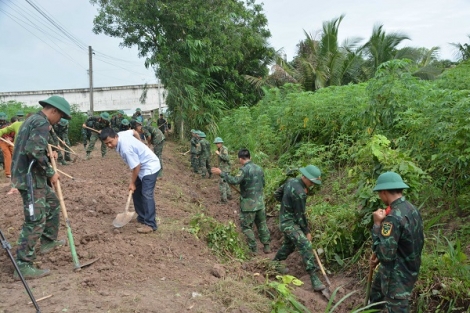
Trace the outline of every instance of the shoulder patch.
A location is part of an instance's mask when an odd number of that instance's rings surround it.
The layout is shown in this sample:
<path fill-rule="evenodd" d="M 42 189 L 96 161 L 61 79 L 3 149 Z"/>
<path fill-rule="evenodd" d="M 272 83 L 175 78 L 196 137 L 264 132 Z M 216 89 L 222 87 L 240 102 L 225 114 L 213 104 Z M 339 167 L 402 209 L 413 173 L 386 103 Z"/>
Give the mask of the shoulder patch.
<path fill-rule="evenodd" d="M 390 236 L 393 228 L 393 224 L 389 222 L 384 222 L 382 225 L 382 227 L 381 232 L 382 236 L 386 237 Z"/>

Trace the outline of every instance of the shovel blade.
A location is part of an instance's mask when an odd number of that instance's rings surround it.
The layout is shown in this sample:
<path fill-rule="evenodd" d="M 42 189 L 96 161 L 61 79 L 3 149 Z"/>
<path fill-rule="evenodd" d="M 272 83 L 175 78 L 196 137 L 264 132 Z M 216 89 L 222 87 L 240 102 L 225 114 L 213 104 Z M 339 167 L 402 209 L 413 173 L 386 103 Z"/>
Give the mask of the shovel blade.
<path fill-rule="evenodd" d="M 124 226 L 131 221 L 134 216 L 135 212 L 125 212 L 123 213 L 119 213 L 116 217 L 113 222 L 113 226 L 117 228 L 120 228 Z"/>
<path fill-rule="evenodd" d="M 330 298 L 331 296 L 328 288 L 326 288 L 321 291 L 321 292 L 324 297 L 328 300 L 330 300 Z"/>

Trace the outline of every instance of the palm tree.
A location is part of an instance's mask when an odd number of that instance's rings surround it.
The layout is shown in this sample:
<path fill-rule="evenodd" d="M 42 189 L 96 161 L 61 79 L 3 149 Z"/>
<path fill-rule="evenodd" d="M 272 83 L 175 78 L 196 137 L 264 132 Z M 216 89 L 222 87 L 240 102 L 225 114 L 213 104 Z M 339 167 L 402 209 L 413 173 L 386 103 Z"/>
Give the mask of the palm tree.
<path fill-rule="evenodd" d="M 451 45 L 455 47 L 457 51 L 456 52 L 455 54 L 458 60 L 461 61 L 467 60 L 470 59 L 470 44 L 466 43 L 465 44 L 455 43 L 450 43 Z M 470 40 L 470 35 L 468 35 L 468 36 Z"/>
<path fill-rule="evenodd" d="M 371 72 L 373 75 L 379 66 L 379 65 L 385 62 L 396 58 L 398 49 L 396 48 L 402 41 L 411 39 L 407 35 L 399 32 L 394 32 L 387 34 L 383 29 L 383 25 L 375 25 L 371 36 L 368 41 L 363 47 L 367 61 L 367 62 L 371 69 Z"/>

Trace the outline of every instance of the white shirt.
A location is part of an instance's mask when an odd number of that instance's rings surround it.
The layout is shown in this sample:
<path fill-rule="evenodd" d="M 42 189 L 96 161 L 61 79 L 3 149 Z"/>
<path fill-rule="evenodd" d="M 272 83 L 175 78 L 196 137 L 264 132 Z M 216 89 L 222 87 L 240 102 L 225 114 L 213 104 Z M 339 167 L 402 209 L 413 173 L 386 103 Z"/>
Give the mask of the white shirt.
<path fill-rule="evenodd" d="M 161 169 L 160 161 L 156 155 L 143 143 L 137 139 L 133 135 L 134 130 L 127 130 L 125 131 L 118 132 L 118 144 L 117 142 L 116 150 L 120 155 L 126 164 L 132 169 L 136 168 L 140 163 L 141 167 L 138 176 L 141 180 L 145 176 L 153 174 L 157 172 Z"/>

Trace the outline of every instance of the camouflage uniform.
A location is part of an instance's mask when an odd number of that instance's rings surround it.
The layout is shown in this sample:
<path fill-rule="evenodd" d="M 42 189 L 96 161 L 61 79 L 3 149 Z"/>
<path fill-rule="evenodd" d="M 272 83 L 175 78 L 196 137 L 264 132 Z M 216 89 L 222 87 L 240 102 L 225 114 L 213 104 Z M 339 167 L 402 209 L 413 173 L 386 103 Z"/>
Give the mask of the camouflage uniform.
<path fill-rule="evenodd" d="M 385 306 L 377 306 L 377 310 L 385 308 L 385 312 L 394 313 L 402 313 L 409 312 L 409 299 L 414 285 L 417 280 L 421 263 L 421 253 L 424 245 L 423 224 L 420 214 L 413 205 L 401 197 L 390 204 L 391 210 L 379 227 L 373 226 L 372 233 L 373 244 L 372 248 L 380 263 L 379 269 L 371 288 L 370 302 L 374 303 L 386 300 Z"/>
<path fill-rule="evenodd" d="M 191 160 L 190 158 L 191 164 L 191 166 L 194 172 L 197 173 L 199 172 L 199 160 L 197 154 L 198 147 L 200 146 L 199 143 L 199 139 L 195 136 L 193 136 L 190 141 L 191 146 L 190 148 L 190 152 Z"/>
<path fill-rule="evenodd" d="M 99 137 L 99 133 L 92 131 L 91 130 L 90 142 L 86 150 L 87 156 L 89 156 L 93 150 L 95 145 L 96 141 L 100 140 L 101 142 L 101 154 L 103 158 L 106 155 L 107 149 L 106 145 L 101 140 Z M 110 122 L 98 116 L 94 116 L 96 117 L 89 117 L 85 123 L 86 125 L 90 124 L 94 125 L 90 127 L 96 130 L 101 130 L 107 127 L 110 127 Z"/>
<path fill-rule="evenodd" d="M 49 134 L 49 123 L 44 113 L 40 111 L 29 118 L 24 122 L 17 136 L 16 145 L 14 151 L 12 169 L 12 186 L 20 191 L 24 207 L 24 222 L 18 242 L 17 257 L 17 261 L 18 265 L 31 264 L 35 258 L 34 246 L 39 238 L 42 245 L 54 242 L 57 238 L 59 223 L 60 204 L 58 198 L 48 184 L 48 178 L 52 177 L 55 173 L 50 163 L 46 154 Z M 28 209 L 28 195 L 26 179 L 26 174 L 28 169 L 29 163 L 34 158 L 36 161 L 31 170 L 33 178 L 34 197 L 35 201 L 34 205 L 35 221 L 31 221 Z"/>
<path fill-rule="evenodd" d="M 233 185 L 238 184 L 240 185 L 240 218 L 241 228 L 247 239 L 251 251 L 256 252 L 257 248 L 256 239 L 253 230 L 253 224 L 256 224 L 260 240 L 264 245 L 269 245 L 270 241 L 270 233 L 266 223 L 266 216 L 263 189 L 265 184 L 264 175 L 262 168 L 250 161 L 245 163 L 236 176 L 232 176 L 226 172 L 222 172 L 220 176 L 228 183 Z"/>
<path fill-rule="evenodd" d="M 65 150 L 70 151 L 69 146 L 70 148 L 70 142 L 68 136 L 69 129 L 69 125 L 68 122 L 64 125 L 59 122 L 53 126 L 54 131 L 58 138 L 60 138 L 63 142 L 67 143 L 65 144 L 69 147 L 64 147 Z M 71 161 L 70 154 L 69 152 L 65 152 L 65 161 Z M 63 160 L 62 154 L 59 150 L 58 153 L 58 160 L 61 161 Z"/>
<path fill-rule="evenodd" d="M 202 138 L 199 143 L 200 145 L 199 163 L 199 167 L 201 172 L 201 177 L 205 178 L 207 173 L 209 173 L 209 178 L 212 177 L 210 162 L 210 143 L 204 138 Z"/>
<path fill-rule="evenodd" d="M 306 218 L 305 212 L 307 193 L 307 187 L 304 183 L 301 178 L 290 179 L 276 191 L 275 197 L 281 200 L 280 219 L 280 229 L 283 233 L 284 240 L 281 247 L 274 258 L 275 261 L 279 261 L 286 260 L 289 255 L 297 248 L 301 254 L 306 270 L 309 274 L 315 272 L 317 269 L 312 249 L 312 245 L 306 236 L 310 232 Z"/>
<path fill-rule="evenodd" d="M 120 131 L 121 121 L 125 118 L 121 115 L 123 114 L 117 114 L 112 117 L 110 122 L 111 126 L 112 129 L 116 132 Z"/>
<path fill-rule="evenodd" d="M 91 130 L 83 128 L 82 129 L 82 138 L 84 146 L 86 149 L 89 139 L 90 141 L 91 135 Z M 85 123 L 87 127 L 93 127 L 93 121 L 87 121 Z"/>
<path fill-rule="evenodd" d="M 163 174 L 162 154 L 164 143 L 165 137 L 163 133 L 159 129 L 152 126 L 143 126 L 142 129 L 144 135 L 147 139 L 147 141 L 149 137 L 151 141 L 151 143 L 154 147 L 154 153 L 156 154 L 160 161 L 161 168 L 159 174 L 160 178 Z"/>
<path fill-rule="evenodd" d="M 222 146 L 222 147 L 218 149 L 219 153 L 218 158 L 218 168 L 220 168 L 223 172 L 230 173 L 231 169 L 230 162 L 230 158 L 228 152 L 228 148 L 224 146 Z M 221 177 L 219 179 L 219 189 L 221 196 L 221 201 L 223 202 L 227 202 L 227 199 L 231 199 L 231 189 L 226 181 Z"/>

